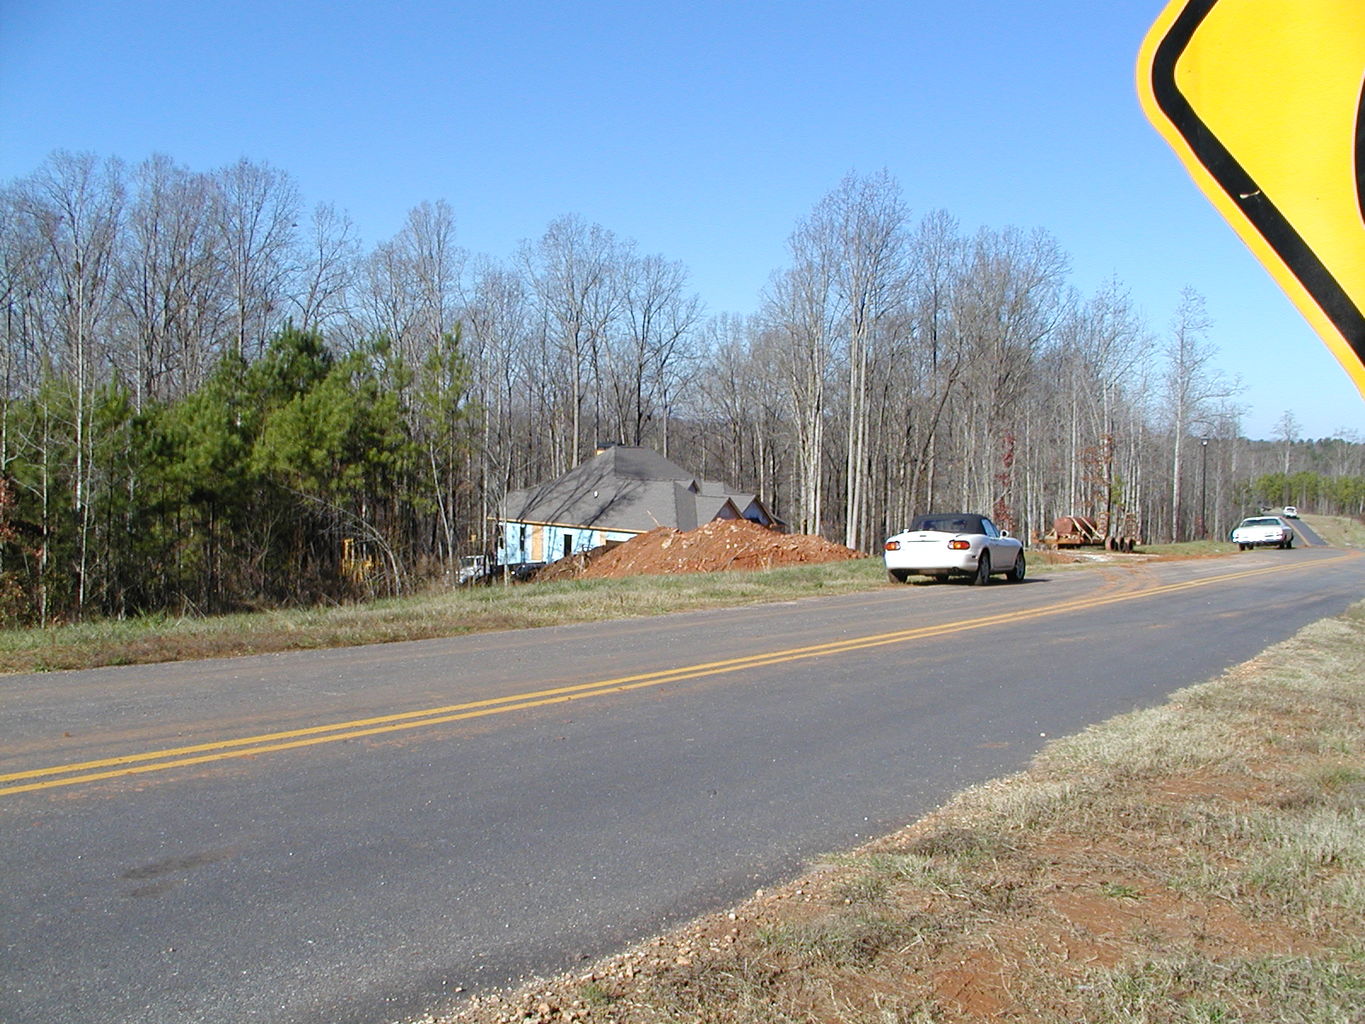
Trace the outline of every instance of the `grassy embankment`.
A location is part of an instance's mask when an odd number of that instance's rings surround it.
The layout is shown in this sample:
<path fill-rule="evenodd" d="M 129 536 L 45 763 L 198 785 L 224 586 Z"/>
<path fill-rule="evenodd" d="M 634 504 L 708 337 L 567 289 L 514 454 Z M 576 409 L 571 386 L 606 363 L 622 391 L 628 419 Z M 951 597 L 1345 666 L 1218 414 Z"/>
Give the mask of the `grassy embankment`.
<path fill-rule="evenodd" d="M 1310 526 L 1328 546 L 1346 548 L 1365 548 L 1365 523 L 1350 518 L 1309 515 L 1305 515 L 1300 518 Z M 1163 544 L 1144 545 L 1138 549 L 1140 553 L 1165 557 L 1193 557 L 1237 552 L 1237 546 L 1226 539 Z"/>
<path fill-rule="evenodd" d="M 484 631 L 522 628 L 769 602 L 866 590 L 887 585 L 880 557 L 751 572 L 638 577 L 621 580 L 584 580 L 450 590 L 358 604 L 205 617 L 149 616 L 38 629 L 0 630 L 0 673 L 82 668 L 347 646 L 453 636 Z M 1365 547 L 1365 526 L 1352 520 L 1305 517 L 1333 545 Z M 1142 548 L 1160 557 L 1188 557 L 1234 551 L 1234 545 L 1214 541 Z M 1071 569 L 1066 564 L 1049 564 L 1048 552 L 1031 552 L 1035 572 Z"/>
<path fill-rule="evenodd" d="M 1364 602 L 1339 618 L 1321 621 L 1218 680 L 1178 692 L 1163 707 L 1131 713 L 1047 746 L 1027 772 L 973 789 L 906 830 L 820 864 L 795 881 L 573 975 L 535 983 L 518 992 L 482 997 L 453 1016 L 425 1018 L 471 1024 L 572 1021 L 620 1024 L 969 1024 L 1009 1021 L 1025 1024 L 1358 1024 L 1365 1019 L 1365 613 Z"/>
<path fill-rule="evenodd" d="M 464 588 L 357 604 L 206 617 L 149 616 L 125 620 L 109 620 L 37 630 L 0 630 L 0 671 L 5 673 L 155 662 L 392 642 L 721 607 L 728 607 L 866 590 L 886 583 L 880 558 L 748 572 L 636 577 L 619 580 L 575 580 L 523 585 Z"/>
<path fill-rule="evenodd" d="M 1301 518 L 1330 546 L 1345 548 L 1365 548 L 1365 522 L 1356 519 L 1310 515 L 1305 515 Z"/>

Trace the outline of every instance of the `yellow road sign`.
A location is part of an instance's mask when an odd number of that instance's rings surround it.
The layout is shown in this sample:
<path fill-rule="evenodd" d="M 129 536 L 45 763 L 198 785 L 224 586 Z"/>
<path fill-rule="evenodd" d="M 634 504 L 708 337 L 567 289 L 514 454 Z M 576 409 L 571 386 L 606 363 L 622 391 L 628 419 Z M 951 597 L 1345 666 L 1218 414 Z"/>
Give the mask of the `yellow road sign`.
<path fill-rule="evenodd" d="M 1323 339 L 1365 397 L 1365 196 L 1362 192 L 1361 166 L 1365 159 L 1362 107 L 1365 103 L 1365 4 L 1360 0 L 1171 0 L 1147 35 L 1138 60 L 1138 91 L 1147 117 L 1176 152 L 1198 185 L 1272 274 Z"/>

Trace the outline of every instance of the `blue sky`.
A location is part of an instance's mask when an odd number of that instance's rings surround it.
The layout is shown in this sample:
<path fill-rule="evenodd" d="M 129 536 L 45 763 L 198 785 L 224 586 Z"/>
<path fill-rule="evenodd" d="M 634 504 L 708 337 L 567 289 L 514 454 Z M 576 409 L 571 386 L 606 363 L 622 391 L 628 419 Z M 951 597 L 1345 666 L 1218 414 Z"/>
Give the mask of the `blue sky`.
<path fill-rule="evenodd" d="M 1044 227 L 1072 257 L 1072 283 L 1087 296 L 1112 277 L 1126 285 L 1157 336 L 1164 334 L 1185 285 L 1204 295 L 1221 368 L 1243 379 L 1244 433 L 1271 438 L 1284 411 L 1292 411 L 1305 438 L 1365 430 L 1365 403 L 1344 370 L 1202 195 L 1141 113 L 1134 85 L 1135 55 L 1163 0 L 982 0 L 819 3 L 704 0 L 637 2 L 370 3 L 0 0 L 0 181 L 26 175 L 58 147 L 139 161 L 158 151 L 201 171 L 246 157 L 290 172 L 309 203 L 328 200 L 352 216 L 367 246 L 391 237 L 419 201 L 445 199 L 455 209 L 460 245 L 502 259 L 562 214 L 575 213 L 684 265 L 711 312 L 752 312 L 794 226 L 848 171 L 892 173 L 915 215 L 945 209 L 965 228 Z"/>

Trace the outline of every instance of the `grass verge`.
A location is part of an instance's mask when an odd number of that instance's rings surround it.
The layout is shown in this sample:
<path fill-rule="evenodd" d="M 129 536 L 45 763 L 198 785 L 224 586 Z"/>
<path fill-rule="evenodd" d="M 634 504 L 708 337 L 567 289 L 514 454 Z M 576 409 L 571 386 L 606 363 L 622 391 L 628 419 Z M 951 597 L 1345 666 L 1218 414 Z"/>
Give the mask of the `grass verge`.
<path fill-rule="evenodd" d="M 486 631 L 523 628 L 762 603 L 869 590 L 887 585 L 882 559 L 873 558 L 745 572 L 641 576 L 617 580 L 571 580 L 505 587 L 498 586 L 431 592 L 404 598 L 336 606 L 205 617 L 150 616 L 35 629 L 0 629 L 0 674 L 160 662 L 426 639 Z M 1337 545 L 1365 547 L 1365 524 L 1315 516 L 1312 525 Z M 1233 551 L 1235 545 L 1197 541 L 1142 549 L 1160 558 L 1187 558 Z M 1028 554 L 1034 570 L 1067 571 L 1094 563 L 1071 554 L 1037 550 Z"/>
<path fill-rule="evenodd" d="M 1136 553 L 1171 558 L 1189 558 L 1232 553 L 1238 550 L 1237 545 L 1227 541 L 1213 540 L 1201 540 L 1164 544 L 1145 544 L 1136 548 Z"/>
<path fill-rule="evenodd" d="M 619 580 L 571 580 L 528 585 L 465 588 L 360 604 L 206 617 L 151 616 L 38 629 L 0 630 L 0 673 L 55 670 L 358 645 L 453 636 L 477 632 L 563 624 L 780 601 L 866 590 L 885 585 L 885 571 L 879 558 L 758 571 L 635 577 Z"/>
<path fill-rule="evenodd" d="M 465 1024 L 570 1021 L 622 1024 L 782 1024 L 971 1024 L 988 1021 L 1148 1024 L 1359 1024 L 1365 1017 L 1365 613 L 1364 602 L 1340 617 L 1319 622 L 1213 682 L 1181 690 L 1165 706 L 1121 716 L 1046 747 L 1027 772 L 966 791 L 940 810 L 898 833 L 816 866 L 801 878 L 580 972 L 472 1001 L 451 1015 L 427 1019 Z"/>
<path fill-rule="evenodd" d="M 1365 521 L 1343 517 L 1318 516 L 1305 514 L 1301 517 L 1329 546 L 1338 547 L 1365 548 Z"/>

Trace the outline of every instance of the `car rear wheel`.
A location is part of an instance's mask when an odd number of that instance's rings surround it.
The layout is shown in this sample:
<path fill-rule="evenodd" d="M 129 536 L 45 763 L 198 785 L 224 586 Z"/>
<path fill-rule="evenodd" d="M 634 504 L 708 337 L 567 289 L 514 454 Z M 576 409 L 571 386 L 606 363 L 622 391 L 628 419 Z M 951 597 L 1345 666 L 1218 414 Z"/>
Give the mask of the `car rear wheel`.
<path fill-rule="evenodd" d="M 1007 577 L 1010 582 L 1017 583 L 1024 580 L 1026 573 L 1026 563 L 1024 554 L 1021 550 L 1017 556 L 1014 564 Z"/>
<path fill-rule="evenodd" d="M 976 573 L 972 580 L 972 585 L 982 586 L 987 585 L 990 581 L 991 566 L 989 552 L 983 551 L 980 556 Z"/>
<path fill-rule="evenodd" d="M 888 578 L 890 582 L 903 584 L 908 581 L 909 571 L 902 569 L 888 569 Z"/>

